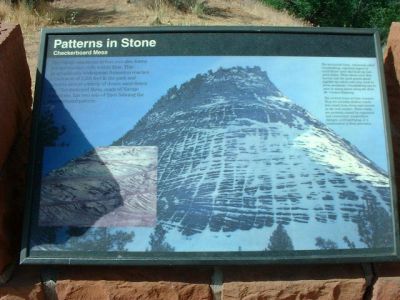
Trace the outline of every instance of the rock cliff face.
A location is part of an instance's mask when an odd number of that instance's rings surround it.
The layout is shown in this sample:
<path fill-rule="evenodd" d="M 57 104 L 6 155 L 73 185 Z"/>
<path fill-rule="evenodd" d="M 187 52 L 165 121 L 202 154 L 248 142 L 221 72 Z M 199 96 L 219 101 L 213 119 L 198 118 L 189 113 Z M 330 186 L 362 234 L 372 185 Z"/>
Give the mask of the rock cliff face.
<path fill-rule="evenodd" d="M 154 226 L 156 218 L 157 147 L 101 147 L 94 150 L 81 157 L 71 161 L 63 167 L 52 171 L 42 180 L 40 215 L 39 221 L 41 226 L 131 226 Z"/>
<path fill-rule="evenodd" d="M 158 174 L 158 220 L 168 226 L 175 227 L 185 235 L 191 235 L 205 230 L 224 231 L 246 230 L 279 224 L 304 223 L 320 224 L 341 221 L 358 223 L 363 213 L 371 206 L 383 208 L 390 215 L 389 179 L 378 167 L 353 146 L 282 94 L 269 79 L 266 72 L 257 67 L 251 68 L 235 67 L 197 76 L 180 87 L 170 89 L 134 127 L 115 143 L 115 145 L 156 145 L 159 151 Z"/>

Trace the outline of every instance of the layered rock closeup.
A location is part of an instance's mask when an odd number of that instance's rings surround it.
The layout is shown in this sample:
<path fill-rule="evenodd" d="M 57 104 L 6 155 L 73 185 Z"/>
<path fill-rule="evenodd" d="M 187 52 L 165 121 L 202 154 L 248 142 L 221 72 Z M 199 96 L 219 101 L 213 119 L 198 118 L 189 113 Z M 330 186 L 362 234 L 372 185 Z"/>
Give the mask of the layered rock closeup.
<path fill-rule="evenodd" d="M 39 223 L 43 226 L 74 226 L 78 227 L 103 226 L 108 227 L 155 226 L 156 214 L 157 147 L 130 147 L 99 147 L 78 158 L 71 161 L 61 168 L 51 171 L 42 181 Z"/>

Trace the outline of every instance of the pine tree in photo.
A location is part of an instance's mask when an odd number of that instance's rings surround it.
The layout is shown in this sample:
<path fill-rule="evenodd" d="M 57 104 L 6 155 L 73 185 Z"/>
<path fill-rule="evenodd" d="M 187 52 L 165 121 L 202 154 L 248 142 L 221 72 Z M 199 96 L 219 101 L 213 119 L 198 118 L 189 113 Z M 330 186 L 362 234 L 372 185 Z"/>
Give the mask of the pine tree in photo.
<path fill-rule="evenodd" d="M 69 231 L 69 235 L 71 237 L 66 245 L 67 249 L 83 251 L 128 251 L 126 245 L 134 240 L 135 232 L 127 232 L 119 230 L 113 232 L 108 228 L 103 227 L 99 227 L 85 232 L 85 230 L 77 228 L 78 229 L 70 228 Z M 81 236 L 77 233 L 81 230 Z"/>
<path fill-rule="evenodd" d="M 328 250 L 336 249 L 338 248 L 337 244 L 333 241 L 329 239 L 325 239 L 321 237 L 317 237 L 316 240 L 315 246 L 319 248 L 319 249 Z"/>
<path fill-rule="evenodd" d="M 56 227 L 41 227 L 39 231 L 35 232 L 32 238 L 35 242 L 35 244 L 41 245 L 44 244 L 53 244 L 57 242 L 57 236 L 58 228 Z"/>
<path fill-rule="evenodd" d="M 350 240 L 347 236 L 344 236 L 343 239 L 344 243 L 345 242 L 349 249 L 355 249 L 356 247 L 355 243 L 351 241 Z"/>
<path fill-rule="evenodd" d="M 53 113 L 49 111 L 45 111 L 40 118 L 39 122 L 39 126 L 41 133 L 39 143 L 40 141 L 41 146 L 56 146 L 57 144 L 57 140 L 58 140 L 60 136 L 64 134 L 66 130 L 64 126 L 59 127 L 55 124 L 54 117 Z"/>
<path fill-rule="evenodd" d="M 154 231 L 150 236 L 150 240 L 149 244 L 150 246 L 150 251 L 165 252 L 171 252 L 175 250 L 175 248 L 173 247 L 165 241 L 165 236 L 167 232 L 162 226 L 161 223 L 157 224 Z"/>
<path fill-rule="evenodd" d="M 282 224 L 279 224 L 278 226 L 272 234 L 269 240 L 268 248 L 267 250 L 275 251 L 288 250 L 294 250 L 293 244 L 291 239 L 287 232 Z"/>
<path fill-rule="evenodd" d="M 359 219 L 357 223 L 358 230 L 360 238 L 360 241 L 367 245 L 370 248 L 382 248 L 389 247 L 393 245 L 393 238 L 392 223 L 391 217 L 387 211 L 383 207 L 379 206 L 374 199 L 367 198 L 367 205 L 359 214 Z"/>

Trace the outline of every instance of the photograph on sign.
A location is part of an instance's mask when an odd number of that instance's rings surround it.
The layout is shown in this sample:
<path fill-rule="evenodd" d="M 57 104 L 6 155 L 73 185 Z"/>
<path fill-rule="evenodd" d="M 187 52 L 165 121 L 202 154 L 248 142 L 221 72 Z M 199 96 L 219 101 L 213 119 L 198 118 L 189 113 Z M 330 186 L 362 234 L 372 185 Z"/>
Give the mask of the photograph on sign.
<path fill-rule="evenodd" d="M 396 246 L 392 190 L 390 149 L 387 141 L 383 95 L 379 71 L 380 63 L 376 57 L 361 57 L 250 55 L 114 55 L 62 51 L 62 39 L 55 39 L 43 69 L 39 110 L 37 124 L 36 159 L 40 159 L 40 171 L 35 170 L 40 182 L 37 194 L 35 225 L 31 227 L 29 245 L 31 253 L 57 253 L 57 257 L 73 252 L 126 253 L 128 258 L 138 253 L 252 253 L 267 258 L 277 252 L 293 254 L 309 251 L 329 257 L 341 250 L 352 252 L 358 250 L 391 253 Z"/>

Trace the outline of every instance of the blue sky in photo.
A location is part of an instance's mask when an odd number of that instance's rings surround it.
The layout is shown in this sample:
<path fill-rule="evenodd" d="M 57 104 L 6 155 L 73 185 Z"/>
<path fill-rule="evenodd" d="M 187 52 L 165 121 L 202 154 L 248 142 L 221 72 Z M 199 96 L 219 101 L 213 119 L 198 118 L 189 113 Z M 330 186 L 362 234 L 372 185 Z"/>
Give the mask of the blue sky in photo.
<path fill-rule="evenodd" d="M 54 168 L 61 166 L 72 158 L 82 155 L 90 147 L 107 146 L 122 136 L 133 127 L 136 123 L 168 89 L 175 85 L 178 86 L 200 73 L 205 73 L 210 69 L 214 71 L 221 67 L 246 66 L 258 66 L 263 70 L 267 72 L 270 79 L 284 95 L 307 110 L 315 117 L 325 123 L 325 117 L 322 86 L 321 63 L 370 63 L 376 65 L 376 58 L 339 58 L 317 57 L 205 57 L 156 57 L 75 57 L 47 58 L 45 77 L 48 82 L 44 85 L 44 95 L 48 94 L 52 87 L 59 96 L 65 88 L 65 82 L 55 82 L 50 71 L 55 72 L 68 72 L 69 66 L 82 71 L 88 67 L 81 63 L 88 60 L 99 61 L 111 61 L 118 65 L 125 64 L 136 59 L 146 59 L 148 64 L 136 64 L 135 69 L 148 71 L 149 75 L 140 75 L 136 81 L 146 81 L 148 85 L 139 89 L 145 96 L 136 98 L 122 97 L 98 97 L 95 102 L 81 103 L 64 102 L 64 114 L 70 115 L 61 119 L 73 119 L 76 124 L 71 126 L 65 123 L 66 133 L 60 138 L 59 143 L 63 142 L 69 144 L 68 149 L 50 149 L 46 151 L 44 173 Z M 377 110 L 373 117 L 371 126 L 329 126 L 337 133 L 349 141 L 368 157 L 384 170 L 388 170 L 385 141 L 385 136 L 378 73 L 374 72 L 374 77 L 377 87 L 372 96 L 376 99 L 376 106 Z M 86 140 L 83 146 L 73 144 L 73 140 L 77 134 L 82 136 L 77 140 Z M 69 81 L 72 85 L 74 80 L 81 82 L 83 87 L 88 85 L 85 79 L 77 78 Z M 57 103 L 49 106 L 57 113 Z M 67 150 L 70 154 L 59 155 Z M 81 132 L 77 133 L 76 125 Z M 58 67 L 62 62 L 62 68 Z"/>

